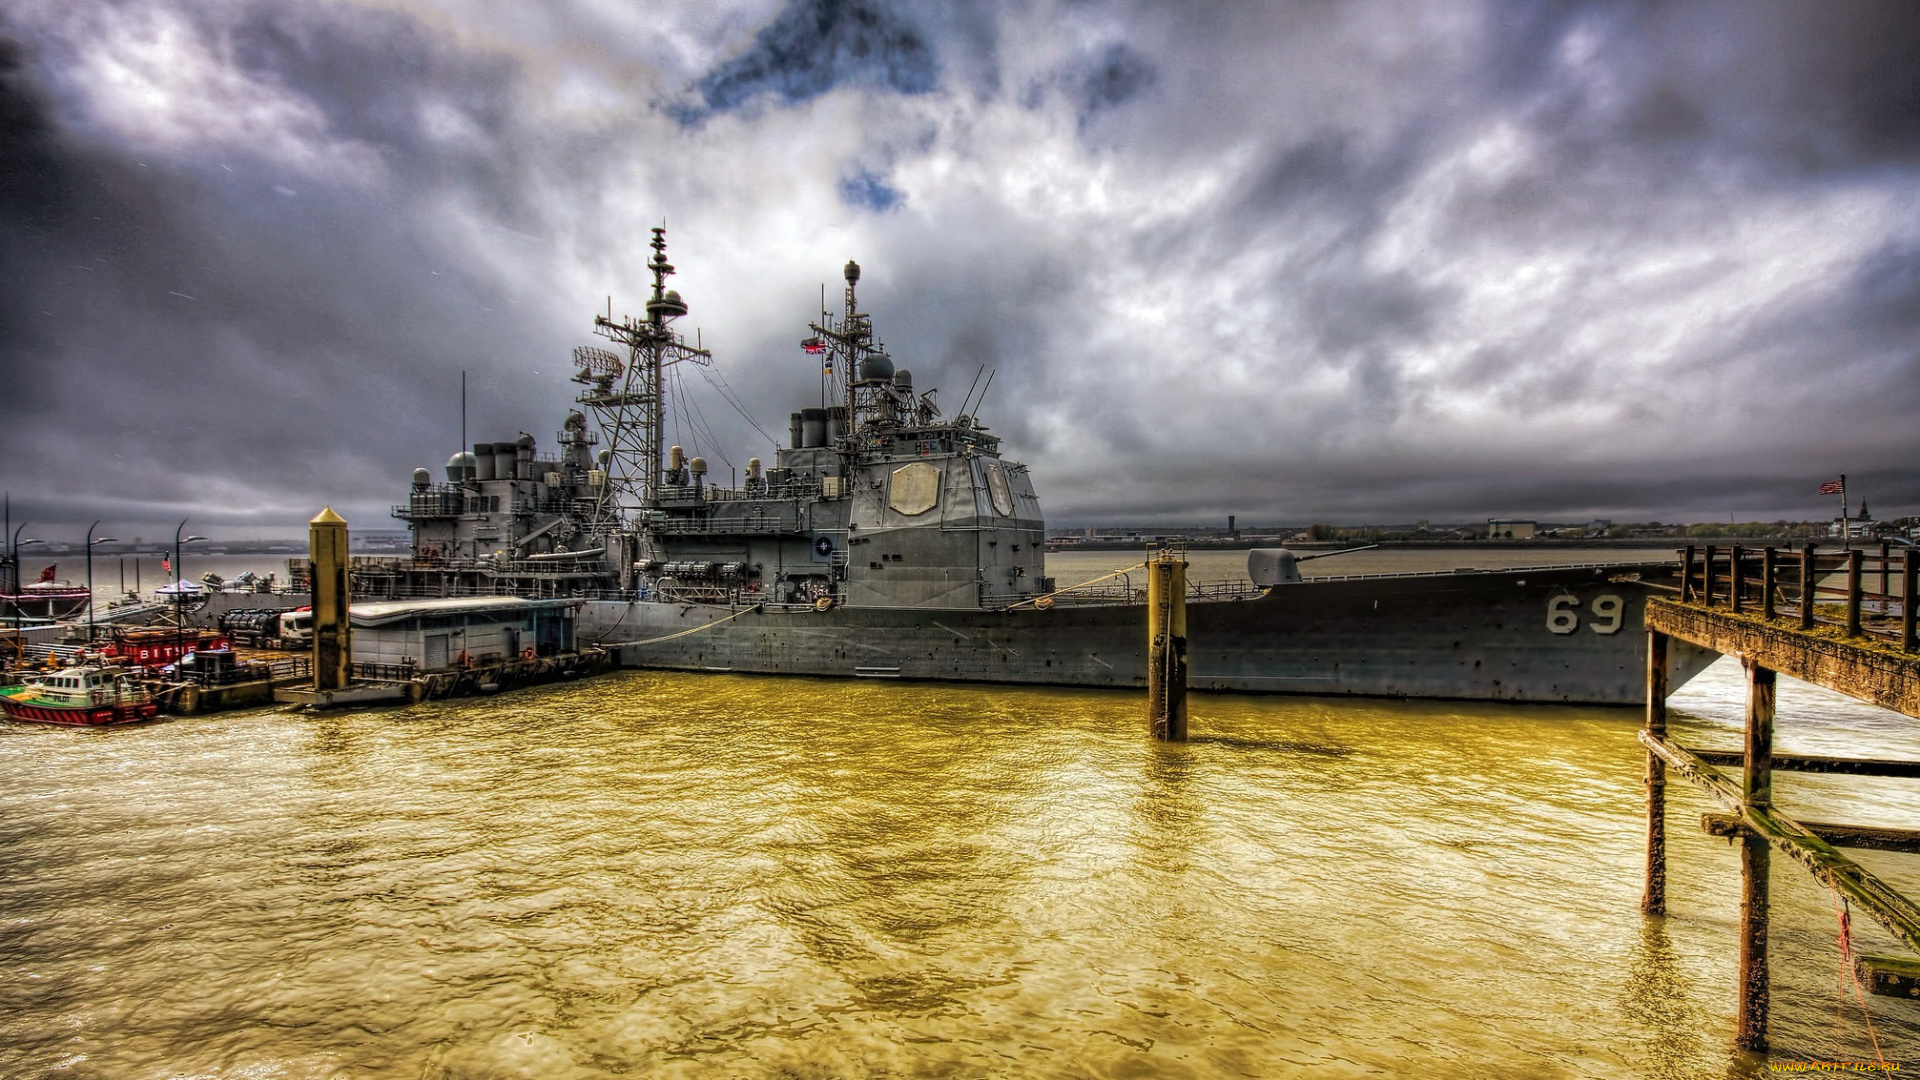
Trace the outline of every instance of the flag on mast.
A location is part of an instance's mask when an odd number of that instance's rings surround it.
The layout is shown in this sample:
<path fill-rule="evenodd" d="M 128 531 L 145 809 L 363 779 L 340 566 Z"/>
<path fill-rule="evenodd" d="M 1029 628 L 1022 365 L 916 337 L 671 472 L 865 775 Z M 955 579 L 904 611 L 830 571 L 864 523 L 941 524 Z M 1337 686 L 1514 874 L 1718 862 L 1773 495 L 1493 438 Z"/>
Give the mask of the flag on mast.
<path fill-rule="evenodd" d="M 1845 485 L 1844 476 L 1840 479 L 1826 482 L 1821 485 L 1818 493 L 1824 495 L 1839 494 L 1844 494 L 1845 490 Z"/>

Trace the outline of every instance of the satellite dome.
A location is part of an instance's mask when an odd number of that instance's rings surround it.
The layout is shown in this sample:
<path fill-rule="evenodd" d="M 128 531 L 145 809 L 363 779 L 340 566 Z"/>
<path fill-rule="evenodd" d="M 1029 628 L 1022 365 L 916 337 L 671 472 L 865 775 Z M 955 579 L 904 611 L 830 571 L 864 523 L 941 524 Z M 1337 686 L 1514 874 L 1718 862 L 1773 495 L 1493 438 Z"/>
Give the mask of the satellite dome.
<path fill-rule="evenodd" d="M 892 379 L 895 371 L 891 358 L 882 352 L 873 352 L 863 358 L 859 367 L 860 380 L 864 382 L 885 381 Z"/>
<path fill-rule="evenodd" d="M 660 299 L 648 301 L 647 307 L 648 313 L 665 317 L 677 317 L 687 314 L 688 307 L 676 290 L 666 290 Z"/>
<path fill-rule="evenodd" d="M 459 483 L 464 480 L 474 478 L 477 474 L 476 458 L 471 452 L 461 451 L 451 456 L 446 463 L 445 469 L 448 481 L 452 483 Z"/>

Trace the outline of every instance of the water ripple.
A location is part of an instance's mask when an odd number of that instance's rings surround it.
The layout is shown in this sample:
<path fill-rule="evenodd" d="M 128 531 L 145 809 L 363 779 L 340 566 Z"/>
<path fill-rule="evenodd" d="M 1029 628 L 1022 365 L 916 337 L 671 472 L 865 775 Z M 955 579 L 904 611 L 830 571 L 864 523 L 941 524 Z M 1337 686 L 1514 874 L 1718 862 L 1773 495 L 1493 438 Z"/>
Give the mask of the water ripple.
<path fill-rule="evenodd" d="M 1670 917 L 1640 918 L 1641 760 L 1630 713 L 1196 696 L 1191 744 L 1152 745 L 1132 696 L 627 673 L 490 700 L 321 716 L 260 712 L 100 733 L 0 728 L 0 1074 L 12 1077 L 1202 1076 L 1343 1075 L 1662 1077 L 1759 1074 L 1729 1047 L 1738 876 L 1730 849 L 1684 826 L 1704 805 L 1676 793 Z M 1864 1029 L 1836 1003 L 1829 899 L 1800 874 L 1776 874 L 1774 1037 L 1804 1058 L 1861 1056 Z M 1907 729 L 1783 691 L 1804 745 L 1915 755 Z M 1710 740 L 1730 730 L 1723 671 L 1687 689 L 1675 727 Z M 1793 796 L 1840 816 L 1879 802 L 1840 782 L 1794 778 Z M 1875 1000 L 1882 1046 L 1920 1045 L 1915 1006 Z"/>

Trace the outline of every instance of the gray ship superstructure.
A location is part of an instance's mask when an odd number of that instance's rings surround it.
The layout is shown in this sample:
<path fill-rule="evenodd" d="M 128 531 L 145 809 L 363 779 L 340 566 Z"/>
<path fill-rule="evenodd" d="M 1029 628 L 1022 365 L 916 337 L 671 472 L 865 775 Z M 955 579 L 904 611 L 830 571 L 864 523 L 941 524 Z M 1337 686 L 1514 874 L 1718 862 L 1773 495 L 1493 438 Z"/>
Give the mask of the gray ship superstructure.
<path fill-rule="evenodd" d="M 575 351 L 582 409 L 569 413 L 558 435 L 558 453 L 542 456 L 533 436 L 476 445 L 448 461 L 444 483 L 418 468 L 407 503 L 392 509 L 413 531 L 411 560 L 358 559 L 355 594 L 385 597 L 471 594 L 615 596 L 671 603 L 983 609 L 1034 598 L 1052 589 L 1044 574 L 1044 523 L 1026 466 L 1000 458 L 999 439 L 966 414 L 943 419 L 929 394 L 916 394 L 910 371 L 895 368 L 857 304 L 858 265 L 847 263 L 845 314 L 834 320 L 823 313 L 803 346 L 822 363 L 824 392 L 838 401 L 792 413 L 789 440 L 768 469 L 755 457 L 738 488 L 711 483 L 705 460 L 661 445 L 669 366 L 711 360 L 668 328 L 687 306 L 664 282 L 669 273 L 662 230 L 655 230 L 654 289 L 646 320 L 596 318 L 597 328 L 627 354 L 589 346 Z"/>
<path fill-rule="evenodd" d="M 1125 577 L 1100 588 L 1058 590 L 1045 573 L 1043 516 L 1026 466 L 1001 457 L 999 440 L 965 409 L 947 418 L 881 345 L 857 301 L 858 265 L 847 263 L 843 312 L 811 322 L 802 348 L 821 365 L 822 404 L 796 411 L 770 468 L 751 458 L 737 487 L 716 483 L 703 459 L 663 445 L 673 366 L 712 362 L 671 327 L 688 305 L 670 288 L 663 229 L 655 229 L 645 319 L 595 317 L 596 330 L 618 348 L 577 348 L 578 407 L 561 425 L 554 454 L 542 455 L 533 436 L 476 445 L 449 460 L 444 483 L 417 469 L 407 503 L 393 510 L 413 531 L 412 559 L 356 559 L 356 598 L 489 594 L 580 598 L 579 637 L 608 647 L 623 666 L 1108 687 L 1144 685 L 1145 602 Z M 1667 563 L 1302 580 L 1288 552 L 1260 552 L 1251 560 L 1251 585 L 1194 589 L 1188 604 L 1190 686 L 1219 690 L 1619 704 L 1640 702 L 1646 677 L 1641 613 L 1653 579 L 1672 573 Z M 1670 685 L 1677 687 L 1714 657 L 1676 649 Z"/>

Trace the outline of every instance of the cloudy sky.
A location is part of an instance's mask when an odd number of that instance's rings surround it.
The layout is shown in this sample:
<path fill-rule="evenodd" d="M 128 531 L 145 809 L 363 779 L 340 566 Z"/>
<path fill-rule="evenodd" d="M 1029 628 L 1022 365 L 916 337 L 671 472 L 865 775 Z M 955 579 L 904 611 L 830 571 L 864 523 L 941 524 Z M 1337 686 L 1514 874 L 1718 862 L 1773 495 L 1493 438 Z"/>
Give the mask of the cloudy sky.
<path fill-rule="evenodd" d="M 0 468 L 15 516 L 50 538 L 100 517 L 115 529 L 290 537 L 325 503 L 362 528 L 386 530 L 414 466 L 439 467 L 460 441 L 460 373 L 468 373 L 469 442 L 533 432 L 548 449 L 574 391 L 567 360 L 599 310 L 641 311 L 648 228 L 666 223 L 680 290 L 719 374 L 767 433 L 818 396 L 818 374 L 797 340 L 849 257 L 866 268 L 861 297 L 896 359 L 953 409 L 982 364 L 996 372 L 983 417 L 1030 466 L 1052 522 L 1327 521 L 1812 518 L 1834 509 L 1815 489 L 1842 472 L 1882 519 L 1920 508 L 1920 6 L 1889 2 L 1312 3 L 812 0 L 218 0 L 10 0 L 0 11 Z M 725 470 L 772 448 L 697 372 L 682 380 L 719 444 L 676 433 Z"/>

